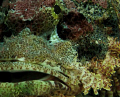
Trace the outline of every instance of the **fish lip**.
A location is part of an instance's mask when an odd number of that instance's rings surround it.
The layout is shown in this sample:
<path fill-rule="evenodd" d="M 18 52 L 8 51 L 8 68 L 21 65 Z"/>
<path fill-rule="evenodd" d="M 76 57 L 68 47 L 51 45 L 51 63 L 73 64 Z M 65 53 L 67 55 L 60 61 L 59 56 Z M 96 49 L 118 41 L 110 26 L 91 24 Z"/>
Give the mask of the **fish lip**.
<path fill-rule="evenodd" d="M 54 79 L 57 79 L 53 76 L 45 73 L 33 71 L 0 71 L 0 75 L 1 77 L 0 82 L 6 82 L 13 83 L 27 81 L 35 80 L 48 81 L 49 80 L 54 81 Z"/>
<path fill-rule="evenodd" d="M 15 73 L 20 75 L 19 73 L 23 74 L 22 73 L 28 75 L 28 74 L 26 74 L 26 71 L 27 73 L 34 73 L 30 77 L 32 77 L 33 78 L 27 79 L 27 77 L 26 77 L 26 79 L 21 80 L 20 78 L 19 79 L 13 78 L 11 81 L 8 81 L 9 82 L 15 83 L 15 82 L 22 82 L 22 81 L 41 80 L 41 81 L 48 81 L 49 80 L 49 81 L 58 81 L 58 82 L 61 82 L 66 85 L 65 82 L 62 81 L 62 80 L 55 76 L 53 73 L 55 72 L 57 73 L 57 72 L 62 75 L 66 77 L 69 77 L 64 75 L 64 73 L 58 71 L 53 69 L 53 70 L 42 65 L 38 65 L 38 64 L 27 63 L 27 62 L 16 62 L 15 60 L 14 62 L 0 62 L 0 76 L 2 72 L 4 76 L 4 73 L 7 73 L 10 74 L 12 77 L 14 77 L 14 75 Z M 33 79 L 34 77 L 32 77 L 33 76 L 37 75 L 38 77 L 35 77 L 35 79 Z M 44 67 L 43 69 L 46 69 L 46 70 L 42 70 L 42 67 Z M 45 75 L 43 77 L 40 77 L 41 75 Z M 7 82 L 7 81 L 3 81 L 3 82 Z M 47 70 L 49 70 L 48 72 Z M 0 81 L 1 82 L 1 80 Z M 25 67 L 24 66 L 25 66 Z M 13 74 L 13 75 L 12 74 Z"/>
<path fill-rule="evenodd" d="M 0 84 L 1 89 L 4 88 L 2 89 L 6 88 L 4 86 L 6 86 L 8 86 L 7 88 L 12 85 L 13 85 L 13 88 L 18 87 L 20 87 L 22 85 L 26 85 L 26 89 L 25 87 L 26 91 L 29 87 L 29 82 L 31 85 L 31 82 L 34 87 L 35 87 L 37 83 L 39 86 L 39 83 L 47 83 L 48 87 L 52 93 L 55 90 L 64 90 L 66 94 L 68 89 L 69 91 L 70 87 L 67 83 L 66 83 L 68 79 L 67 78 L 70 78 L 65 74 L 64 73 L 64 69 L 62 73 L 62 71 L 61 67 L 59 70 L 58 66 L 59 65 L 52 66 L 50 67 L 52 68 L 43 65 L 46 65 L 44 64 L 38 63 L 40 64 L 38 64 L 34 62 L 34 63 L 24 61 L 20 62 L 22 61 L 7 61 L 1 62 L 0 60 L 0 73 L 1 71 L 4 72 L 2 71 L 6 72 L 4 71 L 11 72 L 17 72 L 15 71 L 24 72 L 22 71 L 35 72 L 44 73 L 48 74 L 46 76 L 46 78 L 44 78 L 40 80 L 41 79 L 27 80 L 15 80 L 17 79 L 10 81 L 12 82 L 1 82 L 0 80 L 0 83 L 4 85 L 3 87 Z M 41 94 L 36 94 L 34 95 L 39 95 L 41 96 L 45 94 L 43 93 L 39 93 Z M 42 87 L 46 86 L 45 84 L 41 84 L 40 87 Z M 56 70 L 55 66 L 58 68 Z M 50 91 L 45 91 L 48 92 L 49 92 Z M 58 64 L 60 65 L 62 64 Z M 11 86 L 10 88 L 12 88 Z M 48 94 L 50 93 L 46 93 Z M 61 72 L 60 70 L 61 69 Z M 65 80 L 66 79 L 66 82 Z"/>

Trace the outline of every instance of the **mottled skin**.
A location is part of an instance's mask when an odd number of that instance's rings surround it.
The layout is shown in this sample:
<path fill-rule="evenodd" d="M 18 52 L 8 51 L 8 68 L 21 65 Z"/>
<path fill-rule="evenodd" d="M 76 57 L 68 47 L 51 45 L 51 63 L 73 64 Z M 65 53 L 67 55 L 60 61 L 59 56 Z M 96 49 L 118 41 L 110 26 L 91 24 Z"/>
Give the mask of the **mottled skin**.
<path fill-rule="evenodd" d="M 19 81 L 20 79 L 16 82 L 1 82 L 0 85 L 0 94 L 4 97 L 11 97 L 26 96 L 24 95 L 31 96 L 35 95 L 33 96 L 43 95 L 41 96 L 48 95 L 53 95 L 59 91 L 60 91 L 60 93 L 72 95 L 73 95 L 77 93 L 74 91 L 75 93 L 68 93 L 71 91 L 69 87 L 63 83 L 67 83 L 68 79 L 69 81 L 69 76 L 65 74 L 65 68 L 61 66 L 66 62 L 67 65 L 68 63 L 73 61 L 76 54 L 75 50 L 72 49 L 71 45 L 68 41 L 62 43 L 56 44 L 56 49 L 51 46 L 48 45 L 47 42 L 43 42 L 44 39 L 43 38 L 32 35 L 27 35 L 30 33 L 26 30 L 24 30 L 16 37 L 14 36 L 8 40 L 7 38 L 5 43 L 0 45 L 0 71 L 7 71 L 11 72 L 16 71 L 14 72 L 21 71 L 36 71 L 45 73 L 49 74 L 47 75 L 48 77 L 47 78 L 39 80 L 34 80 L 28 81 L 30 80 L 24 81 Z M 69 60 L 66 56 L 60 54 L 65 53 L 69 56 Z M 59 47 L 58 49 L 58 45 L 63 47 L 63 49 Z M 59 59 L 62 55 L 63 59 Z M 71 54 L 70 50 L 74 50 L 73 51 Z M 63 62 L 60 62 L 60 60 L 63 60 Z M 64 81 L 61 83 L 60 80 Z M 66 50 L 65 46 L 67 46 L 67 48 Z M 65 51 L 68 49 L 69 51 Z M 70 80 L 69 83 L 71 84 Z M 52 50 L 53 48 L 54 50 L 54 51 Z M 51 92 L 55 91 L 54 92 L 54 93 Z"/>
<path fill-rule="evenodd" d="M 46 96 L 52 95 L 51 93 L 56 90 L 57 91 L 61 90 L 59 89 L 66 90 L 67 88 L 67 87 L 61 83 L 59 82 L 55 82 L 51 80 L 46 81 L 36 80 L 32 80 L 30 81 L 16 82 L 14 83 L 10 82 L 12 83 L 5 82 L 7 83 L 0 83 L 0 92 L 1 96 L 6 97 L 11 97 L 26 96 L 24 95 L 29 96 L 38 96 L 42 95 L 43 96 L 48 95 Z M 25 65 L 25 62 L 14 62 L 16 63 L 8 62 L 4 62 L 6 63 L 0 63 L 5 65 L 4 66 L 0 66 L 2 69 L 2 67 L 6 69 L 7 70 L 11 71 L 15 70 L 24 70 L 28 71 L 29 70 L 34 71 L 32 70 L 37 71 L 39 71 L 40 70 L 44 72 L 44 71 L 48 69 L 46 68 L 47 69 L 41 68 L 44 66 L 38 66 L 34 64 L 35 65 L 31 64 L 27 64 L 27 62 Z M 55 71 L 53 71 L 53 73 L 57 73 L 56 75 L 58 75 L 58 73 Z M 23 69 L 24 65 L 23 67 L 24 64 L 26 68 L 24 69 Z M 9 67 L 9 68 L 6 67 L 10 66 Z M 13 68 L 12 70 L 10 69 Z M 36 70 L 34 69 L 37 68 Z M 49 72 L 50 72 L 50 71 L 46 71 Z M 15 66 L 15 68 L 13 67 Z M 14 63 L 14 66 L 13 65 Z"/>

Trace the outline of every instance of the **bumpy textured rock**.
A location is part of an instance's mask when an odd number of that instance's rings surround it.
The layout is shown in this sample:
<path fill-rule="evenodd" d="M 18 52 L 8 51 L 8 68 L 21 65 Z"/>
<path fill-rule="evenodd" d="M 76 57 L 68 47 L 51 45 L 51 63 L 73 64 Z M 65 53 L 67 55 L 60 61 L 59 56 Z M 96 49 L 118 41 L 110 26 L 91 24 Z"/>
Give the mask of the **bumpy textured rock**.
<path fill-rule="evenodd" d="M 33 33 L 37 34 L 38 35 L 39 35 L 53 28 L 54 28 L 54 26 L 58 23 L 60 18 L 62 17 L 62 13 L 64 8 L 63 5 L 63 1 L 61 0 L 36 0 L 38 1 L 30 0 L 18 0 L 15 2 L 10 3 L 10 10 L 8 12 L 6 21 L 5 21 L 7 26 L 12 29 L 13 29 L 14 33 L 18 33 L 23 29 L 27 27 L 29 27 Z M 58 8 L 54 7 L 56 6 L 54 5 L 58 6 Z M 59 8 L 60 10 L 59 12 L 58 9 Z M 56 12 L 57 9 L 57 13 Z"/>
<path fill-rule="evenodd" d="M 62 17 L 64 17 L 62 22 L 64 23 L 59 23 L 57 26 L 58 30 L 58 34 L 60 37 L 60 38 L 64 39 L 79 40 L 79 39 L 84 37 L 89 36 L 90 33 L 94 31 L 93 30 L 92 24 L 88 23 L 88 22 L 84 16 L 83 14 L 76 12 L 70 11 L 72 12 L 70 12 L 67 14 Z"/>

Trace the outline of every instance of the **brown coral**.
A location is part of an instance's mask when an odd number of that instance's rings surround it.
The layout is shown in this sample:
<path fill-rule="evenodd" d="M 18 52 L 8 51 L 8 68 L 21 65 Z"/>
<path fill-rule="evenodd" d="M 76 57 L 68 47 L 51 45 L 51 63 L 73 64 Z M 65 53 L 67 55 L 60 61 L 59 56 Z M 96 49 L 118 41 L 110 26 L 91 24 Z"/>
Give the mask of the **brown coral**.
<path fill-rule="evenodd" d="M 115 58 L 119 58 L 120 54 L 120 41 L 117 41 L 117 38 L 113 39 L 115 38 L 112 38 L 108 37 L 109 43 L 109 50 L 111 55 L 117 57 Z"/>
<path fill-rule="evenodd" d="M 100 5 L 101 6 L 106 9 L 108 5 L 107 4 L 107 0 L 92 0 L 92 2 L 93 2 Z"/>
<path fill-rule="evenodd" d="M 104 8 L 106 9 L 108 5 L 107 2 L 107 0 L 93 0 L 91 1 L 95 4 L 98 4 Z M 86 2 L 90 0 L 88 0 L 75 0 L 78 2 Z"/>
<path fill-rule="evenodd" d="M 60 1 L 56 2 L 55 0 L 36 0 L 38 1 L 30 0 L 17 0 L 16 2 L 12 3 L 10 3 L 10 11 L 9 9 L 8 14 L 5 22 L 8 27 L 8 28 L 13 30 L 13 33 L 18 33 L 23 29 L 27 27 L 33 32 L 31 33 L 34 33 L 38 35 L 40 35 L 46 31 L 47 31 L 54 28 L 57 24 L 59 20 L 59 18 L 63 17 L 62 16 L 60 12 L 60 15 L 58 12 L 57 17 L 56 19 L 56 15 L 54 6 L 55 4 L 56 3 L 61 3 L 61 4 L 64 2 L 58 2 Z"/>
<path fill-rule="evenodd" d="M 39 12 L 39 8 L 42 8 L 42 6 L 53 6 L 55 4 L 55 0 L 36 0 L 38 1 L 30 0 L 18 0 L 14 3 L 10 3 L 10 9 L 15 10 L 12 12 L 10 12 L 12 16 L 12 17 L 16 17 L 22 20 L 23 21 L 31 20 L 36 16 L 38 16 Z"/>
<path fill-rule="evenodd" d="M 76 11 L 76 7 L 73 1 L 69 0 L 64 0 L 64 2 L 69 11 Z"/>
<path fill-rule="evenodd" d="M 60 24 L 63 26 L 64 24 L 64 27 L 60 28 L 59 27 L 60 25 L 58 25 L 58 30 L 59 29 L 63 31 L 59 32 L 58 33 L 61 38 L 64 37 L 68 39 L 75 40 L 77 40 L 81 38 L 82 37 L 89 35 L 89 33 L 93 31 L 92 24 L 87 22 L 86 18 L 83 16 L 83 14 L 76 12 L 71 12 L 73 11 L 70 12 L 66 15 L 63 16 L 63 24 Z"/>
<path fill-rule="evenodd" d="M 116 97 L 116 95 L 120 95 L 119 93 L 120 89 L 119 90 L 120 85 L 119 78 L 120 80 L 119 76 L 120 72 L 119 74 L 120 66 L 120 59 L 119 55 L 118 57 L 120 48 L 119 41 L 116 40 L 116 37 L 115 39 L 111 37 L 108 37 L 109 43 L 109 48 L 107 54 L 106 52 L 106 56 L 104 60 L 101 60 L 97 59 L 96 61 L 96 58 L 94 59 L 90 62 L 86 62 L 86 64 L 85 64 L 89 70 L 95 73 L 95 74 L 99 74 L 101 75 L 103 79 L 107 79 L 110 85 L 109 89 L 111 90 L 107 91 L 107 89 L 103 89 L 100 91 L 100 95 L 103 95 L 103 97 L 106 97 L 106 95 L 114 97 Z M 108 84 L 103 84 L 106 85 Z"/>

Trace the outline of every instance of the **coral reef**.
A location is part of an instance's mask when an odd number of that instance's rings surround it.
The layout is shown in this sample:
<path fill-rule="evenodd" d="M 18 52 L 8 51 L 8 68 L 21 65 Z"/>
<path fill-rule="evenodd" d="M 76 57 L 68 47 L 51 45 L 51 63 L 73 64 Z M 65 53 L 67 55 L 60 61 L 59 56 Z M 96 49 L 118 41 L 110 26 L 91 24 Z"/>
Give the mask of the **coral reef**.
<path fill-rule="evenodd" d="M 38 1 L 30 0 L 18 0 L 15 2 L 11 2 L 10 5 L 10 10 L 8 12 L 7 17 L 5 23 L 9 28 L 14 29 L 13 31 L 14 33 L 18 33 L 23 29 L 27 27 L 29 27 L 32 32 L 38 35 L 42 34 L 42 32 L 47 31 L 53 28 L 54 28 L 55 24 L 56 26 L 58 22 L 62 15 L 62 11 L 64 10 L 61 9 L 62 7 L 63 6 L 61 1 L 49 0 L 36 0 Z M 63 10 L 59 13 L 55 13 L 55 10 L 59 8 L 54 7 L 56 6 L 54 5 L 58 6 L 57 5 L 59 6 L 60 5 L 60 9 Z M 60 4 L 58 3 L 61 3 L 61 6 Z"/>
<path fill-rule="evenodd" d="M 69 12 L 68 14 L 63 16 L 63 20 L 59 23 L 61 24 L 58 24 L 57 29 L 58 27 L 58 34 L 60 38 L 65 39 L 77 40 L 81 38 L 82 37 L 89 35 L 89 33 L 93 31 L 93 28 L 91 24 L 87 22 L 86 18 L 83 16 L 84 15 L 77 12 Z M 61 23 L 62 22 L 64 23 Z"/>
<path fill-rule="evenodd" d="M 89 64 L 89 62 L 85 65 L 90 65 L 86 67 L 90 67 L 88 68 L 94 72 L 94 73 L 102 75 L 104 79 L 106 76 L 106 79 L 109 78 L 109 82 L 113 85 L 110 87 L 110 91 L 107 91 L 103 89 L 100 91 L 100 95 L 103 97 L 109 96 L 114 97 L 119 97 L 120 95 L 119 93 L 120 89 L 119 90 L 120 85 L 119 78 L 120 62 L 119 52 L 120 48 L 120 42 L 118 41 L 116 41 L 116 39 L 109 37 L 108 38 L 109 42 L 109 46 L 108 46 L 109 48 L 107 54 L 106 52 L 106 56 L 104 60 L 99 60 L 93 59 Z"/>
<path fill-rule="evenodd" d="M 92 2 L 97 3 L 104 8 L 107 8 L 108 4 L 107 6 L 107 0 L 92 0 Z"/>
<path fill-rule="evenodd" d="M 14 3 L 10 3 L 10 9 L 12 9 L 9 13 L 11 17 L 12 17 L 16 18 L 17 16 L 18 20 L 26 21 L 29 20 L 29 21 L 33 20 L 34 17 L 39 15 L 39 8 L 41 8 L 41 6 L 53 6 L 55 4 L 55 0 L 49 0 L 51 1 L 45 0 L 46 1 L 42 0 L 44 1 L 40 0 L 35 1 L 33 0 L 23 0 L 25 1 L 21 0 L 18 0 Z"/>
<path fill-rule="evenodd" d="M 91 2 L 95 4 L 98 4 L 104 8 L 107 8 L 108 4 L 107 5 L 107 0 L 75 0 L 78 2 Z"/>
<path fill-rule="evenodd" d="M 117 38 L 113 39 L 115 38 L 112 38 L 108 37 L 109 43 L 109 50 L 111 55 L 117 57 L 115 58 L 119 58 L 120 54 L 120 41 L 117 41 Z"/>
<path fill-rule="evenodd" d="M 67 10 L 72 11 L 78 11 L 76 9 L 78 8 L 76 7 L 74 2 L 70 0 L 64 0 L 64 4 L 66 5 Z"/>
<path fill-rule="evenodd" d="M 117 0 L 53 0 L 4 0 L 0 8 L 0 73 L 0 97 L 65 97 L 120 97 L 120 40 L 120 24 L 119 9 L 120 2 Z"/>
<path fill-rule="evenodd" d="M 94 57 L 101 59 L 104 59 L 106 53 L 108 49 L 108 41 L 107 37 L 103 32 L 103 30 L 98 27 L 94 26 L 93 25 L 94 30 L 92 34 L 91 34 L 87 37 L 81 39 L 77 41 L 76 41 L 78 45 L 77 48 L 78 53 L 78 57 L 80 60 L 85 58 L 86 60 L 90 60 Z"/>

